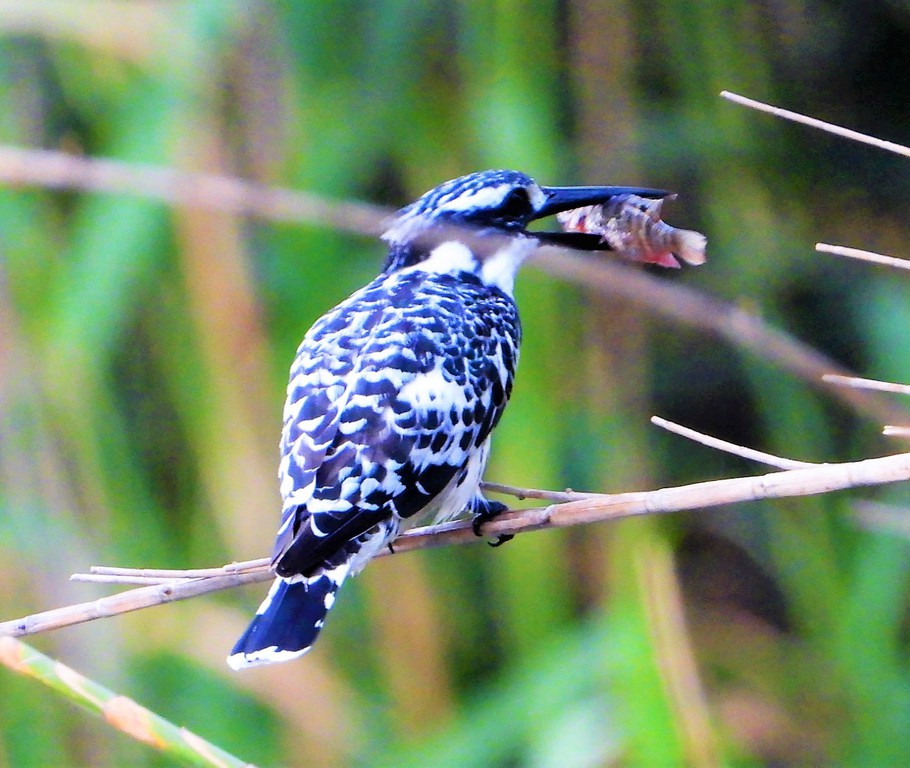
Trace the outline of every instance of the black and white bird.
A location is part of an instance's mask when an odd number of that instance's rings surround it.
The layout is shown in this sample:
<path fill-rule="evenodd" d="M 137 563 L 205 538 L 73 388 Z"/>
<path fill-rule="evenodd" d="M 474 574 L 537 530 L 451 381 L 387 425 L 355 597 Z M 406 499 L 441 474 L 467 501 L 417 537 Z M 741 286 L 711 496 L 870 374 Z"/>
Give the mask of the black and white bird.
<path fill-rule="evenodd" d="M 578 207 L 603 203 L 618 195 L 665 196 L 661 190 L 620 187 L 542 187 L 524 173 L 494 169 L 457 178 L 438 186 L 398 213 L 384 237 L 390 248 L 382 274 L 321 317 L 305 335 L 291 369 L 281 438 L 280 489 L 284 504 L 272 560 L 277 579 L 227 661 L 233 669 L 293 659 L 310 650 L 342 583 L 416 521 L 445 521 L 466 513 L 474 517 L 475 530 L 506 507 L 483 497 L 479 486 L 490 449 L 490 434 L 500 420 L 512 389 L 522 332 L 512 293 L 516 270 L 541 242 L 556 242 L 588 249 L 602 248 L 601 238 L 580 233 L 531 233 L 525 228 L 533 220 Z"/>

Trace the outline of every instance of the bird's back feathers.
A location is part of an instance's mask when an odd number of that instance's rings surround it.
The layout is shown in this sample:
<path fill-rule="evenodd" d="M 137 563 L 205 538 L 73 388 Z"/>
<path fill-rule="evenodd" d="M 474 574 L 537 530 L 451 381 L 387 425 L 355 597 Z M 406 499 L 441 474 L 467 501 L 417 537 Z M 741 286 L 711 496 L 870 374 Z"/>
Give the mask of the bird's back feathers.
<path fill-rule="evenodd" d="M 401 522 L 427 509 L 484 443 L 503 411 L 511 389 L 518 352 L 520 329 L 514 301 L 500 290 L 486 286 L 472 276 L 437 275 L 416 270 L 381 277 L 331 311 L 312 328 L 299 348 L 288 389 L 280 473 L 286 502 L 283 521 L 273 556 L 280 575 L 309 574 L 323 566 L 323 559 L 389 517 Z"/>

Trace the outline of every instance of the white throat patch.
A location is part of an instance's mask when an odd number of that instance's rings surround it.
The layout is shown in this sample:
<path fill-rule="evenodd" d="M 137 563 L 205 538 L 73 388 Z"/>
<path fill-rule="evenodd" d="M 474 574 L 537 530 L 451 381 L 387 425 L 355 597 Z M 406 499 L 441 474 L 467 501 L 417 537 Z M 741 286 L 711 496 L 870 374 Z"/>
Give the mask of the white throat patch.
<path fill-rule="evenodd" d="M 534 238 L 519 237 L 512 239 L 483 261 L 480 272 L 480 277 L 485 284 L 497 286 L 507 294 L 512 295 L 516 273 L 525 259 L 537 248 L 538 242 Z"/>
<path fill-rule="evenodd" d="M 423 271 L 443 274 L 448 273 L 454 274 L 458 272 L 477 272 L 480 264 L 470 249 L 462 243 L 454 240 L 442 242 L 432 250 L 427 258 L 416 265 L 415 268 Z"/>
<path fill-rule="evenodd" d="M 502 247 L 482 259 L 478 259 L 467 245 L 454 240 L 443 242 L 432 250 L 427 258 L 410 269 L 441 274 L 456 274 L 460 272 L 468 272 L 478 275 L 485 284 L 498 287 L 506 293 L 512 295 L 516 273 L 523 262 L 535 249 L 538 243 L 533 238 L 518 237 L 505 239 Z"/>

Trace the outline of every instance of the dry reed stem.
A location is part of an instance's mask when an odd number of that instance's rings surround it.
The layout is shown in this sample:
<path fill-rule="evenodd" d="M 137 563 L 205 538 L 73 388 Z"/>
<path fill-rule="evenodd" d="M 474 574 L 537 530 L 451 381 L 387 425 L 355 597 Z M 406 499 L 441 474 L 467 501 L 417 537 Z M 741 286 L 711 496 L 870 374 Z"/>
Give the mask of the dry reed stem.
<path fill-rule="evenodd" d="M 819 466 L 817 463 L 805 462 L 784 458 L 719 439 L 675 423 L 657 416 L 652 416 L 650 420 L 652 424 L 673 433 L 712 448 L 749 460 L 775 467 L 779 469 L 798 469 Z"/>
<path fill-rule="evenodd" d="M 817 243 L 814 249 L 818 252 L 839 255 L 858 260 L 867 262 L 880 264 L 900 269 L 910 270 L 910 260 L 894 257 L 860 249 L 823 243 Z"/>
<path fill-rule="evenodd" d="M 838 375 L 834 374 L 827 374 L 823 376 L 823 380 L 830 383 L 838 385 L 861 389 L 868 389 L 899 394 L 910 395 L 910 385 L 865 378 Z"/>
<path fill-rule="evenodd" d="M 176 725 L 139 704 L 131 698 L 118 694 L 88 678 L 75 670 L 9 636 L 0 638 L 0 664 L 16 673 L 39 681 L 74 703 L 103 718 L 108 724 L 140 742 L 160 751 L 176 762 L 201 768 L 254 768 L 249 764 L 184 728 Z"/>
<path fill-rule="evenodd" d="M 877 147 L 910 158 L 910 148 L 896 143 L 884 140 L 795 112 L 777 107 L 724 90 L 719 95 L 732 102 L 788 120 L 822 130 L 838 136 Z"/>

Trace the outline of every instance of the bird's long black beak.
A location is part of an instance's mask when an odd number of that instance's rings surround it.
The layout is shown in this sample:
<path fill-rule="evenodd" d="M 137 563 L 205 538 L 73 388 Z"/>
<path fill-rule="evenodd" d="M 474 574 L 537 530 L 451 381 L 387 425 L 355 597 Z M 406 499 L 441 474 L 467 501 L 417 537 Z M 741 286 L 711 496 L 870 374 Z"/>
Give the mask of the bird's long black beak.
<path fill-rule="evenodd" d="M 658 189 L 620 186 L 580 186 L 576 187 L 541 187 L 547 198 L 545 202 L 532 217 L 534 220 L 550 216 L 564 211 L 587 206 L 600 205 L 617 196 L 630 195 L 652 199 L 660 199 L 670 196 L 670 192 Z M 574 232 L 547 232 L 536 231 L 532 234 L 542 242 L 557 245 L 561 245 L 584 250 L 608 250 L 609 248 L 599 235 Z"/>
<path fill-rule="evenodd" d="M 533 217 L 535 219 L 541 218 L 565 211 L 586 206 L 597 205 L 607 202 L 610 198 L 622 195 L 634 195 L 645 198 L 656 199 L 664 198 L 671 194 L 664 190 L 634 187 L 616 186 L 581 186 L 577 187 L 543 187 L 542 190 L 547 197 L 546 201 Z"/>

